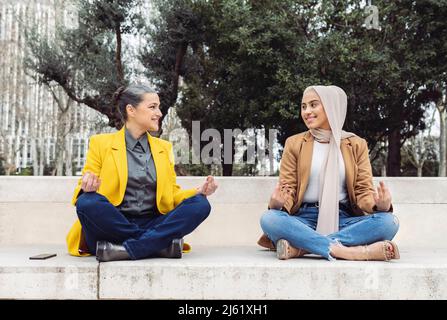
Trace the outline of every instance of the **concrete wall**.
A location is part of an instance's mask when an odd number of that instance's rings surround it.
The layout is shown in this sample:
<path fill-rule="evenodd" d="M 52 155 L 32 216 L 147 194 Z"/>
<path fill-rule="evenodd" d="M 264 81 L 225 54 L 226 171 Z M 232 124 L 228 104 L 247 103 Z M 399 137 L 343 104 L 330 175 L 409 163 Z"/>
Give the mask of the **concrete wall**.
<path fill-rule="evenodd" d="M 10 177 L 2 176 L 0 180 L 0 245 L 35 244 L 63 244 L 68 230 L 76 218 L 75 208 L 69 203 L 78 178 L 74 177 Z M 266 209 L 268 200 L 276 182 L 277 177 L 217 177 L 219 188 L 209 199 L 213 209 L 209 218 L 192 234 L 185 239 L 193 245 L 234 246 L 254 245 L 261 232 L 258 219 Z M 391 191 L 396 215 L 400 222 L 400 230 L 396 238 L 400 245 L 412 247 L 421 247 L 442 248 L 447 246 L 447 178 L 381 178 L 373 178 L 376 185 L 380 179 L 384 181 Z M 201 177 L 178 177 L 179 184 L 186 188 L 198 186 L 205 179 Z"/>

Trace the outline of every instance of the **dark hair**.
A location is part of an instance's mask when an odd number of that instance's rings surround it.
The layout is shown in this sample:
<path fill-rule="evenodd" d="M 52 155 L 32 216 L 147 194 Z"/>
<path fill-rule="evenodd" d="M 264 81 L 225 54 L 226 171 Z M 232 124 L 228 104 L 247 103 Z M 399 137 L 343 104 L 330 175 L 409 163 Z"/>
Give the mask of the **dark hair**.
<path fill-rule="evenodd" d="M 143 100 L 143 95 L 146 93 L 157 93 L 155 90 L 148 86 L 141 84 L 131 84 L 127 86 L 122 86 L 117 89 L 113 95 L 113 101 L 116 106 L 121 117 L 123 121 L 127 121 L 127 115 L 126 106 L 129 104 L 135 107 Z"/>

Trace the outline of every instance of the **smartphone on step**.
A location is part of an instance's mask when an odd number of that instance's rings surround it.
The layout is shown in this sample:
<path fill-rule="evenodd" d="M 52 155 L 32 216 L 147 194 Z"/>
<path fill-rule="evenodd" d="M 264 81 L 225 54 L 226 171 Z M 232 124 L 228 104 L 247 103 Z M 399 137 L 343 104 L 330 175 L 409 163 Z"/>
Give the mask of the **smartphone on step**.
<path fill-rule="evenodd" d="M 43 260 L 51 258 L 57 256 L 57 254 L 52 254 L 44 253 L 46 254 L 41 254 L 33 256 L 32 256 L 28 259 L 33 260 Z"/>

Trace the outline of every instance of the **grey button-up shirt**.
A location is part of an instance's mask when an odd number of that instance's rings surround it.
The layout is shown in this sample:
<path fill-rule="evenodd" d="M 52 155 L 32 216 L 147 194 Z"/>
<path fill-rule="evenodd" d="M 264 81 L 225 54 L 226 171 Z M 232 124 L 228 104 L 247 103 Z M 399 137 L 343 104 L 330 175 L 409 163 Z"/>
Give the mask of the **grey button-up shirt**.
<path fill-rule="evenodd" d="M 154 162 L 146 134 L 145 134 L 137 140 L 133 138 L 126 128 L 125 130 L 125 137 L 127 157 L 128 173 L 128 179 L 124 198 L 118 209 L 124 214 L 130 216 L 138 216 L 156 213 L 156 171 Z"/>

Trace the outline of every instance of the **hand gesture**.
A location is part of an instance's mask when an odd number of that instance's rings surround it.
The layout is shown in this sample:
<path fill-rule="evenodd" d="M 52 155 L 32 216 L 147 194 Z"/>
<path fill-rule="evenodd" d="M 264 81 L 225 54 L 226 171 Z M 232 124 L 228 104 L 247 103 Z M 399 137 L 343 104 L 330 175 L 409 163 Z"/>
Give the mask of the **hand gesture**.
<path fill-rule="evenodd" d="M 377 194 L 376 191 L 373 195 L 377 209 L 380 211 L 384 211 L 386 212 L 390 210 L 391 204 L 391 195 L 389 190 L 385 185 L 383 181 L 380 181 L 379 185 L 377 188 Z"/>
<path fill-rule="evenodd" d="M 281 180 L 281 181 L 277 183 L 273 192 L 269 203 L 269 207 L 272 209 L 281 209 L 284 205 L 288 197 L 291 193 L 292 191 L 289 185 L 283 180 Z"/>
<path fill-rule="evenodd" d="M 214 193 L 218 186 L 214 179 L 214 177 L 210 176 L 208 176 L 205 181 L 201 186 L 197 188 L 197 192 L 206 196 L 208 196 Z"/>
<path fill-rule="evenodd" d="M 101 181 L 96 175 L 92 173 L 87 171 L 83 176 L 82 178 L 81 189 L 85 192 L 96 192 L 99 188 Z"/>

